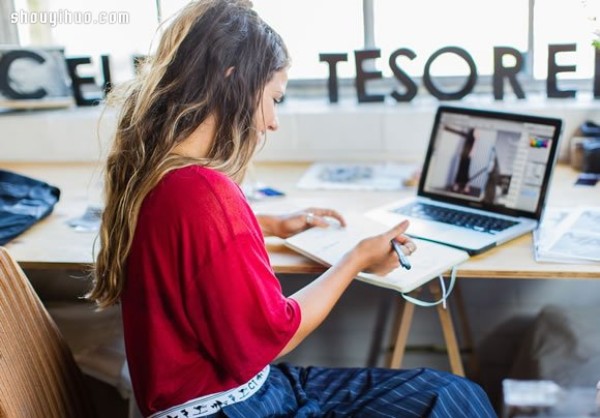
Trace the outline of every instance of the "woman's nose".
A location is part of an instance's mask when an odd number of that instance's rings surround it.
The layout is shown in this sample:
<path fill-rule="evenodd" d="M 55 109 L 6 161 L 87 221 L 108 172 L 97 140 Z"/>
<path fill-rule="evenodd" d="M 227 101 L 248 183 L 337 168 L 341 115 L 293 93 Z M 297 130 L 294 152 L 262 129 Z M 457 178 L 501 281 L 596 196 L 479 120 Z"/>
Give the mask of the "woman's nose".
<path fill-rule="evenodd" d="M 272 131 L 276 131 L 279 127 L 279 122 L 277 117 L 273 117 L 269 123 L 267 127 L 268 129 Z"/>

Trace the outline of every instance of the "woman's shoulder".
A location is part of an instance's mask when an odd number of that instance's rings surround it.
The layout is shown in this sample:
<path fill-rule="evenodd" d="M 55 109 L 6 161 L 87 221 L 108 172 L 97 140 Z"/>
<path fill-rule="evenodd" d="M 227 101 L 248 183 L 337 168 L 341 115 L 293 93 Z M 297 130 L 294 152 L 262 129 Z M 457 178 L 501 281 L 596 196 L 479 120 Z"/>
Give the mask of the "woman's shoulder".
<path fill-rule="evenodd" d="M 214 169 L 198 165 L 191 165 L 179 168 L 178 168 L 171 171 L 164 176 L 164 181 L 171 183 L 189 183 L 208 184 L 216 183 L 221 185 L 228 184 L 235 185 L 235 183 L 225 174 Z"/>
<path fill-rule="evenodd" d="M 151 201 L 169 201 L 173 204 L 181 205 L 190 204 L 194 205 L 200 203 L 209 204 L 211 201 L 215 203 L 225 201 L 231 202 L 232 200 L 239 201 L 245 199 L 239 186 L 225 174 L 213 169 L 196 165 L 191 165 L 170 171 L 163 178 L 152 191 L 149 196 Z"/>
<path fill-rule="evenodd" d="M 177 194 L 195 191 L 214 192 L 221 194 L 231 192 L 236 194 L 240 191 L 238 185 L 226 175 L 214 169 L 196 165 L 191 165 L 185 167 L 179 168 L 167 173 L 161 181 L 158 186 L 163 192 Z"/>
<path fill-rule="evenodd" d="M 226 175 L 214 169 L 198 166 L 188 166 L 170 171 L 146 197 L 142 209 L 142 213 L 165 219 L 179 219 L 178 223 L 187 219 L 201 219 L 203 223 L 208 220 L 236 218 L 245 219 L 251 211 L 240 187 Z M 203 216 L 197 217 L 200 212 Z"/>

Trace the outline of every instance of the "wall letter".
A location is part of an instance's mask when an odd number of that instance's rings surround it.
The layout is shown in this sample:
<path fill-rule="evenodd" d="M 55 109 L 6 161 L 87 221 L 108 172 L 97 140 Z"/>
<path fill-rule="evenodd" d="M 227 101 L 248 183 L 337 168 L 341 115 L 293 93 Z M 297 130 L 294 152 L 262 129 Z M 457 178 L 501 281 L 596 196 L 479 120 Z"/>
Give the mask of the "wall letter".
<path fill-rule="evenodd" d="M 477 70 L 473 59 L 468 52 L 461 48 L 457 47 L 444 47 L 435 52 L 427 61 L 424 69 L 423 80 L 425 86 L 432 95 L 441 100 L 459 100 L 471 92 L 477 81 Z M 457 55 L 465 60 L 469 66 L 470 72 L 469 76 L 465 85 L 462 89 L 454 93 L 447 93 L 440 90 L 432 83 L 430 73 L 430 67 L 435 59 L 445 53 L 452 53 Z"/>
<path fill-rule="evenodd" d="M 330 103 L 338 103 L 338 89 L 337 66 L 337 62 L 346 62 L 348 58 L 347 54 L 343 53 L 320 53 L 319 58 L 320 62 L 327 62 L 329 67 L 328 90 Z"/>
<path fill-rule="evenodd" d="M 406 88 L 406 92 L 403 94 L 397 92 L 396 90 L 392 91 L 391 96 L 398 102 L 409 102 L 416 96 L 418 89 L 414 81 L 402 70 L 397 66 L 396 61 L 397 57 L 401 56 L 405 56 L 412 60 L 417 56 L 412 50 L 406 48 L 402 48 L 393 52 L 390 56 L 389 61 L 389 65 L 396 79 Z"/>
<path fill-rule="evenodd" d="M 560 52 L 569 52 L 576 51 L 576 44 L 565 44 L 561 45 L 548 45 L 548 73 L 546 82 L 547 92 L 547 98 L 572 98 L 576 96 L 576 90 L 566 90 L 562 91 L 557 89 L 557 74 L 561 72 L 572 72 L 576 70 L 576 65 L 561 66 L 556 64 L 555 59 L 556 55 Z"/>
<path fill-rule="evenodd" d="M 0 91 L 9 98 L 14 99 L 40 99 L 47 95 L 47 91 L 41 87 L 33 91 L 24 93 L 15 90 L 10 86 L 9 79 L 9 70 L 12 63 L 19 59 L 31 59 L 40 64 L 45 62 L 44 57 L 32 51 L 24 50 L 16 50 L 14 51 L 10 51 L 4 54 L 0 60 Z"/>
<path fill-rule="evenodd" d="M 76 58 L 67 58 L 67 66 L 69 74 L 72 80 L 72 87 L 77 106 L 92 106 L 98 104 L 98 99 L 88 99 L 84 98 L 80 87 L 84 84 L 91 84 L 96 85 L 94 77 L 80 77 L 77 73 L 77 67 L 82 64 L 87 64 L 91 63 L 90 57 L 80 57 Z"/>
<path fill-rule="evenodd" d="M 494 63 L 493 86 L 494 98 L 497 100 L 502 100 L 504 93 L 504 78 L 508 79 L 517 98 L 524 99 L 525 95 L 516 77 L 517 73 L 521 71 L 523 66 L 523 56 L 517 49 L 509 47 L 494 47 Z M 503 64 L 503 57 L 506 55 L 510 55 L 514 57 L 517 63 L 512 67 L 505 67 Z"/>
<path fill-rule="evenodd" d="M 111 91 L 112 87 L 112 80 L 111 76 L 110 67 L 109 56 L 103 55 L 101 57 L 102 70 L 104 79 L 103 88 L 103 90 L 105 95 Z"/>
<path fill-rule="evenodd" d="M 358 100 L 359 103 L 374 102 L 382 102 L 386 99 L 384 95 L 368 95 L 366 92 L 366 81 L 372 79 L 381 79 L 383 74 L 379 71 L 365 71 L 363 68 L 363 62 L 369 59 L 379 58 L 381 50 L 363 50 L 361 51 L 355 51 L 356 79 L 356 84 Z"/>

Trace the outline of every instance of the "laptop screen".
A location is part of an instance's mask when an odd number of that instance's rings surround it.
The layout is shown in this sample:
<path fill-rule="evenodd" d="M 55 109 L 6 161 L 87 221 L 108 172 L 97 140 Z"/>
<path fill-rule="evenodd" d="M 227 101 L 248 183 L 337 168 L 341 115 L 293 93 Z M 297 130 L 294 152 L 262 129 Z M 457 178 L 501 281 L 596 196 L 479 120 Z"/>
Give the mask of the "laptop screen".
<path fill-rule="evenodd" d="M 555 157 L 562 123 L 559 119 L 444 106 L 440 106 L 437 112 L 419 186 L 419 195 L 450 203 L 456 203 L 508 215 L 540 218 Z"/>

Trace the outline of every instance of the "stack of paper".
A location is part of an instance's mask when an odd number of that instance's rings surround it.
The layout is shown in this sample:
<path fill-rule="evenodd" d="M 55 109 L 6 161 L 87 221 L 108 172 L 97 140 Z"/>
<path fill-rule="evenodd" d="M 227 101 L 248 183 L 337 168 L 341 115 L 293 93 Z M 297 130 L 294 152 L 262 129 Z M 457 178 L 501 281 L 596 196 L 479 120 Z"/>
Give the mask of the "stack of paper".
<path fill-rule="evenodd" d="M 533 232 L 534 242 L 534 252 L 536 261 L 541 262 L 574 263 L 591 263 L 600 262 L 600 207 L 582 207 L 580 208 L 549 208 L 546 212 L 539 228 Z"/>

